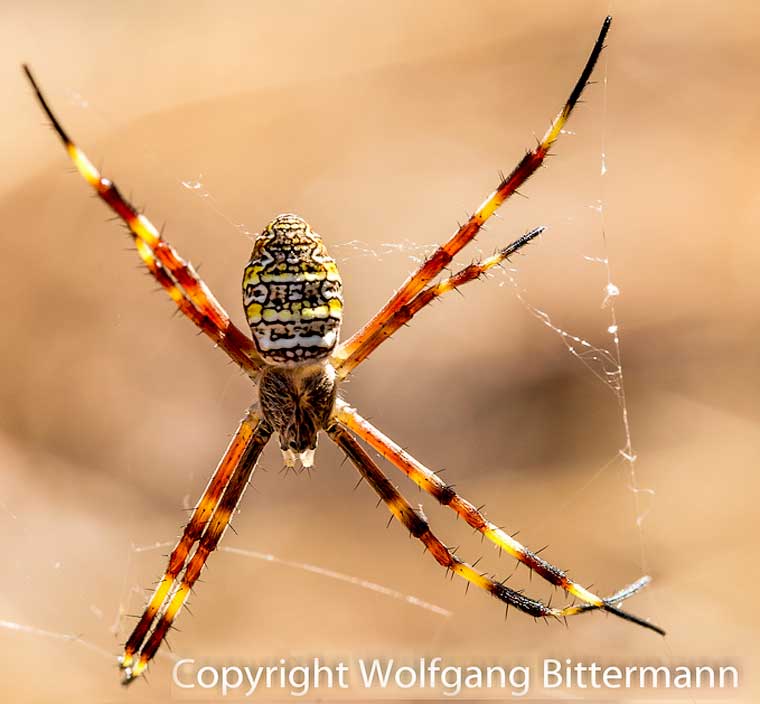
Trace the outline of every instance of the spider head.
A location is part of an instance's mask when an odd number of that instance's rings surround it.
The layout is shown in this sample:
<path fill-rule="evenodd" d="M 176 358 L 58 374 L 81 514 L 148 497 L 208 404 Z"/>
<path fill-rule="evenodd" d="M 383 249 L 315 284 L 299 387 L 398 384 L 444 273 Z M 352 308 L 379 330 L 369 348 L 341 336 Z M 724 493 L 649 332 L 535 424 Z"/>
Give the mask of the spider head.
<path fill-rule="evenodd" d="M 286 465 L 291 468 L 299 458 L 304 467 L 312 467 L 318 432 L 326 426 L 332 413 L 336 397 L 335 372 L 330 365 L 318 365 L 293 367 L 267 367 L 262 375 L 259 386 L 259 399 L 262 414 L 279 436 L 280 445 Z"/>

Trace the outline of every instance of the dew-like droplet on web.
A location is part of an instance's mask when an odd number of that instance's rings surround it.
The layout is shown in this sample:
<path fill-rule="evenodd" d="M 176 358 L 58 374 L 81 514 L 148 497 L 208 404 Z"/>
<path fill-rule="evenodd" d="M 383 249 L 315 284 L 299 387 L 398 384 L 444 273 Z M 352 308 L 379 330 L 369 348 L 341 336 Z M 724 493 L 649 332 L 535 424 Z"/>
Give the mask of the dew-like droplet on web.
<path fill-rule="evenodd" d="M 90 106 L 89 101 L 83 97 L 80 93 L 76 92 L 71 92 L 70 96 L 73 103 L 75 103 L 79 107 L 83 109 L 88 109 Z"/>

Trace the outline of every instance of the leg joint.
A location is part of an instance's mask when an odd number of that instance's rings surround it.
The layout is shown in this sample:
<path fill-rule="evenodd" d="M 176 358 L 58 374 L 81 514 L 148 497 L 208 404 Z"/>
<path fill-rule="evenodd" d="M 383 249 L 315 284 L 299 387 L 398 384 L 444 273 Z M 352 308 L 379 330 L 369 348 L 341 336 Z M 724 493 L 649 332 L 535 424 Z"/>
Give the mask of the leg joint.
<path fill-rule="evenodd" d="M 451 503 L 456 496 L 456 493 L 453 487 L 449 485 L 445 485 L 436 492 L 436 498 L 442 505 L 447 506 Z"/>
<path fill-rule="evenodd" d="M 429 525 L 427 520 L 419 509 L 412 509 L 411 506 L 408 513 L 405 517 L 405 524 L 414 538 L 418 539 L 427 532 L 429 531 Z"/>

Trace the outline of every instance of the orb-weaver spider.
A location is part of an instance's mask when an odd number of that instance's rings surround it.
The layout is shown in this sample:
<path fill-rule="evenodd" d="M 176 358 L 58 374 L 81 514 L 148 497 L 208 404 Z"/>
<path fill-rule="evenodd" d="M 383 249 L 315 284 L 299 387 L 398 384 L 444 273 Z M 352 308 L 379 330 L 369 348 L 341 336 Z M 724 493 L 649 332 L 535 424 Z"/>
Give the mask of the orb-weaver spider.
<path fill-rule="evenodd" d="M 489 217 L 537 170 L 560 133 L 589 80 L 612 21 L 607 16 L 585 66 L 564 106 L 543 137 L 447 242 L 437 248 L 367 324 L 345 342 L 338 343 L 343 307 L 340 276 L 320 237 L 300 217 L 291 214 L 279 215 L 257 238 L 243 278 L 244 304 L 253 339 L 239 330 L 189 263 L 182 259 L 144 215 L 140 214 L 70 139 L 50 109 L 27 65 L 23 67 L 40 103 L 80 174 L 129 228 L 142 261 L 179 309 L 250 377 L 256 389 L 257 401 L 248 409 L 172 553 L 164 575 L 127 642 L 120 663 L 126 684 L 141 674 L 156 653 L 212 551 L 216 549 L 248 483 L 262 449 L 276 432 L 287 466 L 312 466 L 319 431 L 324 431 L 339 446 L 393 514 L 443 567 L 531 616 L 560 618 L 600 609 L 660 633 L 662 629 L 620 609 L 618 604 L 648 584 L 646 576 L 604 599 L 592 593 L 499 528 L 445 482 L 382 433 L 337 395 L 338 385 L 384 341 L 434 299 L 483 275 L 533 240 L 544 228 L 535 228 L 495 254 L 433 284 L 434 280 L 475 236 Z M 552 584 L 578 599 L 582 604 L 555 608 L 526 596 L 481 573 L 455 555 L 432 533 L 425 516 L 401 495 L 356 438 L 368 444 L 443 505 L 449 507 L 478 532 Z"/>

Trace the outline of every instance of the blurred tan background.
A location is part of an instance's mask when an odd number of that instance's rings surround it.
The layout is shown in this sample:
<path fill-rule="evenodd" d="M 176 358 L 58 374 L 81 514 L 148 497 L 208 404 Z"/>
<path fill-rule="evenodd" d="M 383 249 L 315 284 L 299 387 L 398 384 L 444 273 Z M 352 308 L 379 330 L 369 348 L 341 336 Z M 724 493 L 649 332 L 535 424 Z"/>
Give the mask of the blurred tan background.
<path fill-rule="evenodd" d="M 430 467 L 447 467 L 447 480 L 531 546 L 604 594 L 648 572 L 655 582 L 626 606 L 669 630 L 666 639 L 597 613 L 549 628 L 513 612 L 505 624 L 499 603 L 445 579 L 442 570 L 385 517 L 366 485 L 353 492 L 354 472 L 323 439 L 314 477 L 281 476 L 279 453 L 270 447 L 224 545 L 334 570 L 419 597 L 452 613 L 447 617 L 330 577 L 231 553 L 217 553 L 171 641 L 175 654 L 224 663 L 291 654 L 402 657 L 424 654 L 532 664 L 546 656 L 625 663 L 734 662 L 744 669 L 740 693 L 690 693 L 694 702 L 721 696 L 750 702 L 757 686 L 758 385 L 758 91 L 760 10 L 755 3 L 657 2 L 479 2 L 301 2 L 116 4 L 40 2 L 1 9 L 0 75 L 4 97 L 0 186 L 3 323 L 0 446 L 0 529 L 3 563 L 0 593 L 0 687 L 7 701 L 164 701 L 173 696 L 170 658 L 157 659 L 148 684 L 121 691 L 114 660 L 147 588 L 163 569 L 166 549 L 133 549 L 173 540 L 251 396 L 248 382 L 182 319 L 141 270 L 125 236 L 70 168 L 19 72 L 20 61 L 30 62 L 62 122 L 97 164 L 166 228 L 167 238 L 194 263 L 239 324 L 243 324 L 238 282 L 255 232 L 280 211 L 298 211 L 322 234 L 342 267 L 349 334 L 398 286 L 425 249 L 449 235 L 548 124 L 575 81 L 606 12 L 616 17 L 592 87 L 556 148 L 557 155 L 459 260 L 464 264 L 542 222 L 551 228 L 513 268 L 428 310 L 371 358 L 344 390 L 347 398 Z M 635 471 L 618 454 L 626 443 L 621 406 L 594 351 L 581 360 L 519 300 L 546 313 L 557 328 L 614 352 L 604 298 L 609 255 L 621 341 Z M 421 502 L 444 540 L 502 577 L 515 567 L 393 474 L 410 499 Z M 551 588 L 519 569 L 513 582 L 546 599 Z M 630 693 L 629 698 L 689 701 L 661 691 Z"/>

